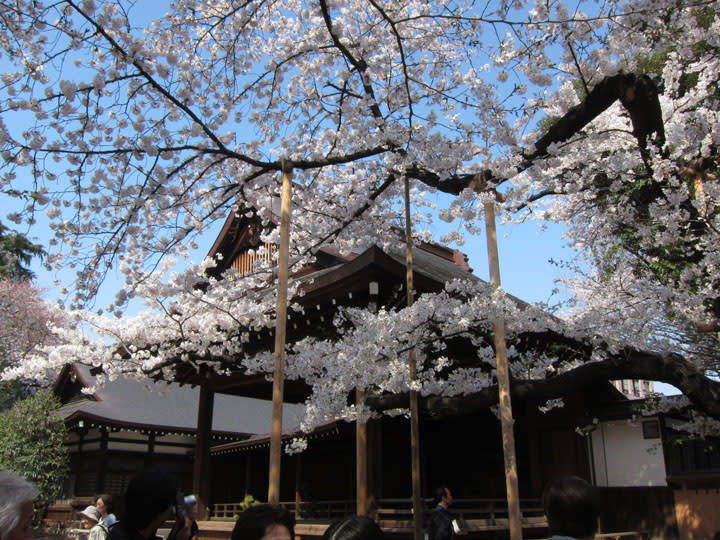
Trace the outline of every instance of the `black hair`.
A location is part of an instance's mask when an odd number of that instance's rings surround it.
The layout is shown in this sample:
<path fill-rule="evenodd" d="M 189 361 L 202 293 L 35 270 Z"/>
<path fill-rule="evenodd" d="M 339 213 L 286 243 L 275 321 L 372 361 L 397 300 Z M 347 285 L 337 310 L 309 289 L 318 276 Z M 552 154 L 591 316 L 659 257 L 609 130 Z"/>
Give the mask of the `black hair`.
<path fill-rule="evenodd" d="M 106 512 L 109 514 L 113 512 L 114 508 L 113 497 L 109 494 L 103 493 L 99 494 L 95 497 L 95 501 L 101 498 L 106 508 Z"/>
<path fill-rule="evenodd" d="M 125 493 L 125 514 L 123 518 L 124 525 L 131 530 L 138 530 L 148 526 L 152 520 L 170 507 L 176 503 L 177 483 L 175 478 L 164 471 L 152 470 L 144 470 L 137 473 L 131 478 Z"/>
<path fill-rule="evenodd" d="M 438 505 L 446 495 L 446 490 L 450 491 L 449 490 L 449 486 L 443 484 L 433 489 L 433 504 Z"/>
<path fill-rule="evenodd" d="M 323 535 L 322 540 L 384 540 L 384 535 L 378 524 L 370 518 L 365 516 L 350 516 L 336 521 L 327 529 Z"/>
<path fill-rule="evenodd" d="M 288 530 L 290 534 L 290 538 L 294 538 L 295 515 L 280 505 L 260 504 L 250 507 L 241 513 L 238 518 L 232 531 L 231 540 L 260 540 L 266 533 L 268 527 L 274 525 L 284 525 Z"/>
<path fill-rule="evenodd" d="M 546 486 L 543 496 L 543 505 L 545 514 L 547 518 L 551 534 L 580 538 L 594 535 L 598 527 L 599 506 L 596 492 L 588 482 L 581 478 L 574 476 L 568 476 L 553 480 Z"/>

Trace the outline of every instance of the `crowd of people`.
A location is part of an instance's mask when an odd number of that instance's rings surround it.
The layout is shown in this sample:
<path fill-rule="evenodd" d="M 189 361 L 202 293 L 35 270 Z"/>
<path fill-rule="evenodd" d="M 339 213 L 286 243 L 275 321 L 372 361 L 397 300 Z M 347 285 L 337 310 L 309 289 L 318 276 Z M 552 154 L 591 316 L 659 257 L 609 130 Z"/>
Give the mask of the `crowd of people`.
<path fill-rule="evenodd" d="M 89 530 L 88 540 L 163 540 L 156 534 L 163 524 L 174 519 L 174 525 L 165 540 L 191 540 L 198 532 L 196 505 L 193 497 L 184 497 L 179 491 L 175 479 L 167 473 L 147 470 L 136 474 L 128 484 L 124 497 L 124 511 L 118 520 L 114 513 L 112 496 L 100 494 L 94 503 L 79 513 L 84 527 Z M 593 488 L 583 479 L 576 477 L 564 477 L 553 481 L 546 487 L 543 497 L 543 506 L 553 540 L 588 540 L 593 538 L 598 528 L 598 504 Z M 0 471 L 0 540 L 33 540 L 33 502 L 38 493 L 33 484 L 16 475 Z M 293 540 L 295 536 L 295 515 L 280 505 L 258 504 L 240 513 L 232 531 L 231 540 Z M 466 533 L 449 511 L 454 499 L 448 486 L 442 485 L 434 493 L 436 505 L 429 517 L 426 530 L 427 540 L 449 540 Z M 324 533 L 322 540 L 384 540 L 383 531 L 373 519 L 363 516 L 350 516 L 332 523 Z"/>

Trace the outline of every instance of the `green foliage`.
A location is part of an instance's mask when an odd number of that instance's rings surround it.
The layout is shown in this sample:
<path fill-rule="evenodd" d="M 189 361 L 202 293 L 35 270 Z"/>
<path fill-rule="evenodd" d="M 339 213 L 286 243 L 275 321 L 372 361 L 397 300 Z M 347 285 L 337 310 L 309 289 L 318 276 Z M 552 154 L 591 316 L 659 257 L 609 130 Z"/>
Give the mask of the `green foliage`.
<path fill-rule="evenodd" d="M 32 257 L 37 256 L 44 257 L 45 251 L 41 245 L 32 243 L 27 237 L 20 233 L 14 232 L 9 229 L 0 222 L 0 277 L 15 279 L 30 279 L 34 278 L 33 272 L 27 267 Z"/>
<path fill-rule="evenodd" d="M 556 116 L 545 116 L 547 117 L 540 118 L 537 123 L 538 128 L 540 129 L 541 133 L 546 134 L 550 129 L 560 118 Z"/>
<path fill-rule="evenodd" d="M 63 483 L 69 471 L 69 454 L 64 442 L 68 434 L 66 426 L 57 414 L 60 404 L 57 398 L 50 392 L 41 392 L 16 402 L 12 408 L 0 415 L 0 468 L 21 475 L 37 485 L 39 492 L 37 503 L 42 506 L 52 503 L 61 495 Z"/>
<path fill-rule="evenodd" d="M 260 501 L 256 500 L 251 494 L 247 494 L 244 498 L 239 504 L 240 508 L 244 511 L 253 506 L 260 504 Z"/>
<path fill-rule="evenodd" d="M 8 381 L 0 381 L 0 413 L 11 408 L 14 403 L 24 395 L 27 393 L 27 388 L 22 382 L 15 380 Z M 0 370 L 3 366 L 2 360 L 0 357 Z"/>

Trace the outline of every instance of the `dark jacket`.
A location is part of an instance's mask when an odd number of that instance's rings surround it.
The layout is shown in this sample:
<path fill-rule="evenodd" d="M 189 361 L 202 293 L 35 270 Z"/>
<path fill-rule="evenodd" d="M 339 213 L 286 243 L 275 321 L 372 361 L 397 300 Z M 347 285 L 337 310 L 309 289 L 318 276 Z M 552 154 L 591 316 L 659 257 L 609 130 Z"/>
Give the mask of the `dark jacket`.
<path fill-rule="evenodd" d="M 131 530 L 125 527 L 123 522 L 118 522 L 110 528 L 108 540 L 148 540 L 141 535 L 137 530 Z M 159 537 L 155 535 L 154 539 L 149 540 L 163 540 Z"/>
<path fill-rule="evenodd" d="M 427 527 L 428 540 L 452 540 L 454 534 L 451 516 L 447 509 L 439 505 L 431 512 Z"/>

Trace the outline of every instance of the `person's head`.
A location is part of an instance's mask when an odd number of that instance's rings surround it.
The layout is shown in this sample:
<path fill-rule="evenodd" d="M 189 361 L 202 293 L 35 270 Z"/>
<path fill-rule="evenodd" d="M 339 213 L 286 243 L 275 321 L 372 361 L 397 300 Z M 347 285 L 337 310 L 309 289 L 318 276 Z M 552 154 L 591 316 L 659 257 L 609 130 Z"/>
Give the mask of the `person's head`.
<path fill-rule="evenodd" d="M 435 505 L 441 505 L 447 509 L 453 502 L 453 497 L 451 491 L 445 484 L 436 488 L 433 493 L 434 501 Z"/>
<path fill-rule="evenodd" d="M 162 523 L 171 517 L 176 499 L 177 485 L 175 478 L 165 472 L 152 470 L 144 470 L 134 475 L 129 482 L 124 496 L 125 504 L 125 513 L 123 517 L 123 521 L 126 527 L 132 530 L 141 530 L 157 522 Z"/>
<path fill-rule="evenodd" d="M 113 500 L 111 495 L 107 494 L 99 494 L 96 498 L 95 506 L 100 513 L 103 518 L 109 514 L 113 512 Z"/>
<path fill-rule="evenodd" d="M 290 512 L 281 506 L 266 504 L 252 506 L 240 514 L 232 532 L 231 540 L 293 540 L 294 536 L 295 516 Z"/>
<path fill-rule="evenodd" d="M 96 525 L 101 519 L 101 515 L 99 511 L 96 507 L 91 505 L 86 507 L 83 511 L 79 513 L 81 520 L 82 525 L 84 529 L 89 529 Z"/>
<path fill-rule="evenodd" d="M 384 540 L 384 535 L 381 529 L 375 521 L 368 517 L 362 516 L 350 516 L 334 522 L 325 532 L 322 540 Z"/>
<path fill-rule="evenodd" d="M 32 540 L 33 536 L 32 528 L 33 506 L 33 500 L 38 494 L 37 488 L 29 482 L 13 474 L 0 470 L 0 540 Z"/>
<path fill-rule="evenodd" d="M 598 527 L 598 504 L 595 491 L 590 484 L 581 478 L 573 476 L 568 476 L 553 480 L 546 486 L 543 496 L 543 505 L 545 514 L 547 518 L 551 534 L 581 538 L 593 537 Z"/>

